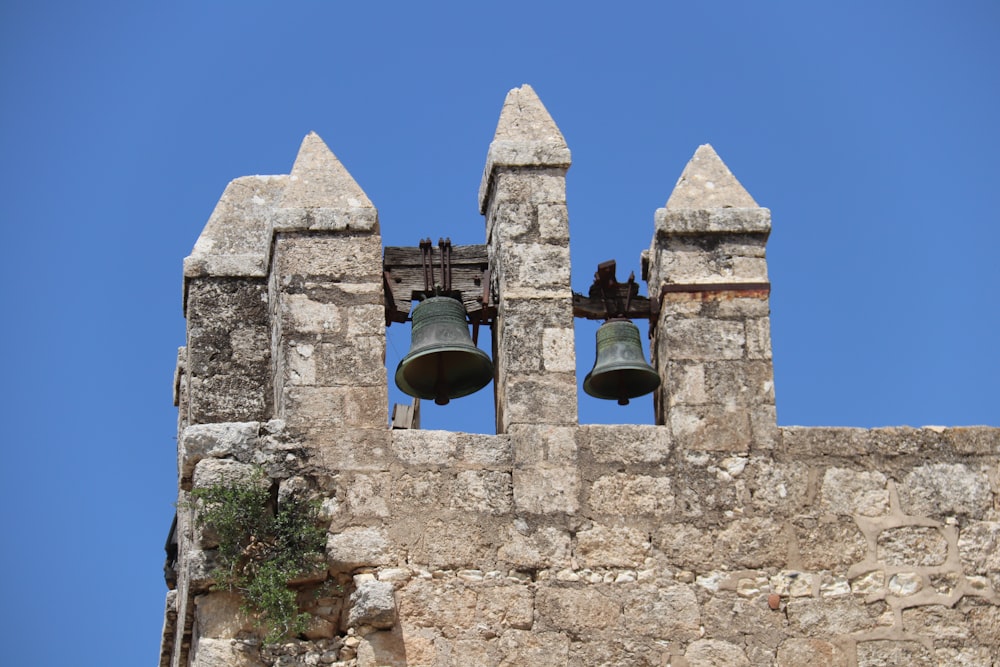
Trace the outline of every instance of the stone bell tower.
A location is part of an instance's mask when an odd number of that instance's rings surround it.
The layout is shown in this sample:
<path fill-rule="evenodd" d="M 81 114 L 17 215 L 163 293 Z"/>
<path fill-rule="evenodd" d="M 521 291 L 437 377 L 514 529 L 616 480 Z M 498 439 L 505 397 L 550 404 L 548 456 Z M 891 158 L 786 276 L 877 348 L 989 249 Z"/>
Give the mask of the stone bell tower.
<path fill-rule="evenodd" d="M 765 245 L 771 230 L 770 211 L 759 207 L 708 144 L 697 149 L 663 207 L 652 213 L 654 239 L 642 256 L 647 295 L 613 278 L 613 264 L 602 264 L 589 295 L 573 291 L 565 183 L 571 155 L 561 132 L 531 87 L 509 91 L 487 157 L 478 202 L 485 219 L 484 245 L 383 249 L 376 208 L 319 136 L 308 134 L 288 175 L 243 177 L 229 184 L 183 267 L 187 344 L 180 350 L 175 384 L 179 412 L 177 516 L 167 544 L 167 598 L 160 667 L 592 666 L 990 665 L 1000 662 L 1000 428 L 813 428 L 776 425 Z M 447 254 L 448 290 L 461 301 L 472 326 L 492 326 L 496 435 L 389 427 L 384 327 L 408 325 L 412 300 L 434 283 L 428 261 Z M 268 644 L 263 617 L 235 593 L 214 587 L 220 537 L 199 524 L 193 491 L 249 482 L 268 488 L 271 513 L 298 497 L 317 501 L 325 543 L 315 569 L 288 582 L 308 626 Z M 610 299 L 618 316 L 652 322 L 656 425 L 579 425 L 573 318 L 604 319 Z"/>

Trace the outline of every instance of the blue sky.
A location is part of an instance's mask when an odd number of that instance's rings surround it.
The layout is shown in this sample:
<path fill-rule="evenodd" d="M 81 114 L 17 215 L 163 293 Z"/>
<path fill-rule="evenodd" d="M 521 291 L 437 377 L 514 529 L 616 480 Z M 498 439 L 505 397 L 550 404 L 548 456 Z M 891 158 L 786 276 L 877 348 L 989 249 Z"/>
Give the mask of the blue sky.
<path fill-rule="evenodd" d="M 288 173 L 304 134 L 317 130 L 378 207 L 386 245 L 414 245 L 423 237 L 450 236 L 455 244 L 484 241 L 475 199 L 486 154 L 506 91 L 527 81 L 536 89 L 574 151 L 568 182 L 574 289 L 585 292 L 598 262 L 615 257 L 623 279 L 651 240 L 654 216 L 699 143 L 711 143 L 759 204 L 772 209 L 773 229 L 768 248 L 778 422 L 811 425 L 1000 424 L 1000 348 L 997 344 L 1000 222 L 996 197 L 1000 174 L 1000 10 L 994 2 L 621 2 L 617 3 L 479 2 L 54 2 L 14 0 L 0 6 L 0 216 L 7 252 L 3 263 L 7 480 L 0 491 L 2 618 L 6 665 L 152 665 L 156 659 L 165 590 L 160 572 L 175 492 L 175 419 L 170 387 L 177 347 L 184 342 L 180 268 L 228 181 L 241 175 Z M 425 425 L 489 432 L 492 412 L 485 393 L 425 414 Z M 581 421 L 649 422 L 652 405 L 637 400 L 627 409 L 581 398 Z M 593 328 L 578 325 L 579 381 L 592 364 Z M 408 332 L 394 325 L 387 358 L 392 370 L 408 346 Z"/>

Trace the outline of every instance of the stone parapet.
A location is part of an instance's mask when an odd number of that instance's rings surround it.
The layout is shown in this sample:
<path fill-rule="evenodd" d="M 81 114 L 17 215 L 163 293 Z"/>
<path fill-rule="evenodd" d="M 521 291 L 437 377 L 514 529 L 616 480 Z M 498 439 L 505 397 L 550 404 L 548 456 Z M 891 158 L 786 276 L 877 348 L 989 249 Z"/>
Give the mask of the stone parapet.
<path fill-rule="evenodd" d="M 991 427 L 843 428 L 776 426 L 765 251 L 771 221 L 708 146 L 699 148 L 655 222 L 653 246 L 647 254 L 650 295 L 659 307 L 651 354 L 663 381 L 656 397 L 658 425 L 578 425 L 566 190 L 569 149 L 536 95 L 528 86 L 510 92 L 504 106 L 480 191 L 497 311 L 493 329 L 497 435 L 388 428 L 381 248 L 377 213 L 360 188 L 316 135 L 307 137 L 290 176 L 238 179 L 229 186 L 185 267 L 188 344 L 179 352 L 175 391 L 179 409 L 177 522 L 167 548 L 176 547 L 161 646 L 161 667 L 419 666 L 760 665 L 989 665 L 1000 655 L 1000 429 Z M 296 496 L 316 501 L 326 534 L 321 567 L 290 583 L 311 619 L 305 632 L 268 647 L 237 595 L 212 588 L 219 535 L 198 523 L 192 491 L 242 480 L 268 485 L 273 508 Z"/>

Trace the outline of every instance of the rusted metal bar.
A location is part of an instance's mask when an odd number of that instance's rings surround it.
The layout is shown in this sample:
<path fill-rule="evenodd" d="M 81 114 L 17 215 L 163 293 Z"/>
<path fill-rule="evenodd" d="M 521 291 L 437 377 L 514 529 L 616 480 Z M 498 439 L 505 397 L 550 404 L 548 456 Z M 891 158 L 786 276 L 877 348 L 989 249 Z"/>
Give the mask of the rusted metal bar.
<path fill-rule="evenodd" d="M 399 247 L 384 247 L 383 260 L 386 322 L 407 322 L 413 302 L 439 293 L 461 300 L 469 316 L 470 321 L 489 325 L 495 313 L 495 304 L 491 300 L 488 271 L 488 253 L 485 245 L 450 245 L 450 239 L 442 239 L 447 250 L 435 249 L 428 239 L 421 241 L 421 246 Z M 444 276 L 436 275 L 435 265 L 444 267 Z M 436 256 L 439 251 L 443 257 Z"/>
<path fill-rule="evenodd" d="M 722 292 L 770 292 L 770 283 L 763 282 L 761 283 L 713 283 L 691 284 L 667 284 L 662 286 L 661 291 L 661 295 L 672 293 Z"/>

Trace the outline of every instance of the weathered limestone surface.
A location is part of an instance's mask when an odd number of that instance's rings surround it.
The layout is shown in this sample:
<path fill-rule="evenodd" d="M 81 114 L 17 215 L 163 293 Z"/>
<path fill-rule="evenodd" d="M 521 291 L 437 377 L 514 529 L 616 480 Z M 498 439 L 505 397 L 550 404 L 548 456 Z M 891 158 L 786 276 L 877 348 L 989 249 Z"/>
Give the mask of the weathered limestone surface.
<path fill-rule="evenodd" d="M 178 503 L 176 588 L 167 598 L 160 667 L 382 666 L 781 665 L 1000 665 L 1000 428 L 825 428 L 776 426 L 764 249 L 771 222 L 709 146 L 699 148 L 657 219 L 646 271 L 652 297 L 667 285 L 692 290 L 666 292 L 654 327 L 653 361 L 664 381 L 655 399 L 659 425 L 578 425 L 565 178 L 571 157 L 560 132 L 530 87 L 512 90 L 504 104 L 480 193 L 499 308 L 494 334 L 498 435 L 389 429 L 378 218 L 369 199 L 317 136 L 307 137 L 290 176 L 241 178 L 230 185 L 185 266 L 188 337 L 178 362 Z M 325 568 L 293 584 L 312 621 L 303 636 L 262 648 L 256 623 L 233 594 L 211 590 L 216 537 L 196 526 L 188 495 L 193 489 L 261 474 L 279 504 L 295 493 L 320 500 L 327 535 Z"/>

